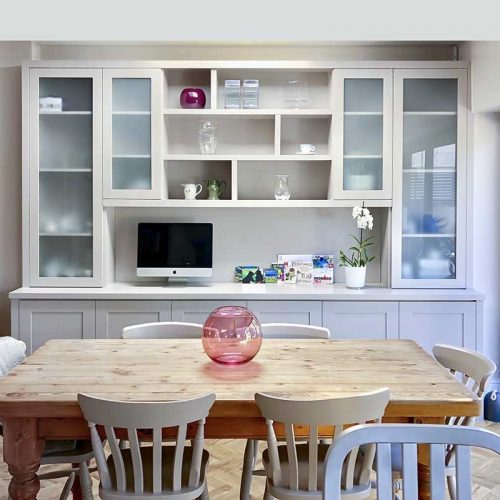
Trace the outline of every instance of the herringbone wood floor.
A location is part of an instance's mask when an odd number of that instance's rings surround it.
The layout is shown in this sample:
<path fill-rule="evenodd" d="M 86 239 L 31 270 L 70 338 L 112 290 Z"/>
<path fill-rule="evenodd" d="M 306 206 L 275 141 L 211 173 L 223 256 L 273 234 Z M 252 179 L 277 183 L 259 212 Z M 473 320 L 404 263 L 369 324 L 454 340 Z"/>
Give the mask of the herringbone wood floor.
<path fill-rule="evenodd" d="M 206 446 L 211 455 L 208 476 L 210 495 L 211 500 L 237 500 L 239 496 L 239 491 L 241 468 L 244 446 L 244 441 L 216 440 L 207 441 Z M 473 450 L 474 500 L 500 500 L 500 457 L 485 451 Z M 57 500 L 65 479 L 59 480 L 43 481 L 38 500 Z M 0 500 L 7 500 L 7 489 L 9 478 L 6 465 L 1 462 L 0 467 Z M 252 500 L 262 499 L 264 488 L 264 478 L 254 477 L 252 485 Z M 490 429 L 500 434 L 500 424 L 482 424 Z M 95 498 L 98 499 L 98 483 L 97 476 L 94 472 L 94 486 Z M 43 466 L 40 471 L 47 472 L 57 467 L 51 466 Z"/>

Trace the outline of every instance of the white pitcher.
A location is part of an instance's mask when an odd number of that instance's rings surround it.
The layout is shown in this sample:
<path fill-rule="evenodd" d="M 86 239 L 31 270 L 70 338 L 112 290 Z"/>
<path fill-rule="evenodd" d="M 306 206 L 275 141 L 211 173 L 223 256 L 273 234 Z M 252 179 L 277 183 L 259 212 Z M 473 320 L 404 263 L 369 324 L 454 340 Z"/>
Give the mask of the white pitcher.
<path fill-rule="evenodd" d="M 186 200 L 195 200 L 197 195 L 202 191 L 202 185 L 200 184 L 181 184 L 181 185 L 184 189 L 184 195 Z"/>

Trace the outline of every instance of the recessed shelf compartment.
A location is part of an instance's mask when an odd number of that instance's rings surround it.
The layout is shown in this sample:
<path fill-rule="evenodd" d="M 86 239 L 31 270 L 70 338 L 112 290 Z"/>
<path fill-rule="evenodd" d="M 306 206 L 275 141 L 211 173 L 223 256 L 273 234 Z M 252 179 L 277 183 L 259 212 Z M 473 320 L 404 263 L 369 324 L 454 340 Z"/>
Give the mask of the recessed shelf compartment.
<path fill-rule="evenodd" d="M 299 150 L 299 145 L 305 143 L 314 145 L 316 149 L 316 154 L 323 155 L 329 154 L 329 147 L 332 121 L 331 116 L 325 117 L 281 116 L 281 154 L 286 155 L 295 155 Z M 313 156 L 315 155 L 296 155 L 298 157 Z"/>
<path fill-rule="evenodd" d="M 308 83 L 307 99 L 302 108 L 330 108 L 330 90 L 329 86 L 331 71 L 327 70 L 301 70 L 247 69 L 217 69 L 218 98 L 218 108 L 224 108 L 224 84 L 226 79 L 236 79 L 241 81 L 245 79 L 259 79 L 259 108 L 264 109 L 287 109 L 291 107 L 287 100 L 289 96 L 288 81 L 300 81 Z"/>
<path fill-rule="evenodd" d="M 207 197 L 206 184 L 203 180 L 215 179 L 226 182 L 226 187 L 220 196 L 221 200 L 230 200 L 232 196 L 231 187 L 231 161 L 222 161 L 218 160 L 212 161 L 199 160 L 195 161 L 177 161 L 173 160 L 165 162 L 168 196 L 169 200 L 184 200 L 184 196 L 182 184 L 186 184 L 190 183 L 197 184 L 201 184 L 203 188 L 196 201 L 206 200 Z M 217 199 L 212 202 L 217 204 Z"/>
<path fill-rule="evenodd" d="M 222 155 L 270 155 L 275 153 L 274 145 L 275 127 L 273 116 L 268 117 L 250 117 L 252 118 L 233 116 L 229 117 L 221 116 L 215 118 L 218 124 L 217 133 L 217 156 Z M 195 155 L 200 154 L 198 138 L 201 118 L 195 115 L 172 115 L 165 117 L 166 127 L 167 151 L 168 155 Z"/>
<path fill-rule="evenodd" d="M 164 107 L 170 109 L 175 109 L 182 110 L 180 103 L 180 97 L 181 93 L 184 88 L 202 88 L 206 96 L 206 104 L 205 108 L 211 108 L 211 69 L 167 69 L 164 73 L 165 77 L 164 82 Z"/>
<path fill-rule="evenodd" d="M 93 273 L 93 237 L 87 237 L 83 238 L 78 235 L 63 235 L 65 236 L 42 237 L 39 242 L 40 260 L 40 277 L 92 277 Z"/>
<path fill-rule="evenodd" d="M 279 174 L 285 174 L 289 175 L 288 181 L 291 194 L 291 201 L 308 200 L 327 200 L 330 179 L 331 165 L 330 161 L 315 162 L 295 161 L 271 162 L 267 161 L 238 161 L 238 200 L 271 200 L 276 201 L 274 198 L 275 176 Z"/>
<path fill-rule="evenodd" d="M 48 115 L 81 114 L 91 114 L 92 106 L 92 78 L 59 78 L 45 77 L 39 80 L 39 98 L 52 97 L 59 97 L 63 99 L 62 112 L 56 112 L 48 110 L 39 110 L 40 114 Z"/>

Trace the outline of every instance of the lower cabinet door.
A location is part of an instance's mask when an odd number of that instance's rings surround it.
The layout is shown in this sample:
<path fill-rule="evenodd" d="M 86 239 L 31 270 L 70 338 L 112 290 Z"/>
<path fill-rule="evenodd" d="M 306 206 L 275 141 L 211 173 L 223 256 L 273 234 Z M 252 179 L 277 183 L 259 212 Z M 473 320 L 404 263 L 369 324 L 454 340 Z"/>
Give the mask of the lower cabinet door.
<path fill-rule="evenodd" d="M 97 338 L 104 338 L 117 339 L 121 338 L 123 328 L 129 326 L 144 323 L 171 321 L 171 301 L 143 301 L 139 300 L 129 301 L 114 300 L 116 301 L 97 301 L 96 306 L 96 334 Z"/>
<path fill-rule="evenodd" d="M 204 300 L 192 301 L 172 301 L 172 321 L 177 321 L 203 324 L 211 312 L 218 307 L 227 306 L 246 306 L 246 301 L 208 301 Z"/>
<path fill-rule="evenodd" d="M 27 347 L 27 354 L 31 354 L 49 340 L 56 339 L 86 339 L 95 338 L 95 301 L 84 301 L 70 300 L 66 301 L 38 300 L 21 300 L 19 304 L 19 339 L 25 342 Z"/>
<path fill-rule="evenodd" d="M 257 317 L 261 323 L 289 323 L 321 326 L 322 322 L 321 301 L 248 301 L 248 307 Z"/>
<path fill-rule="evenodd" d="M 476 349 L 476 304 L 472 302 L 400 302 L 400 321 L 399 338 L 404 339 L 413 339 L 427 351 L 431 354 L 433 345 L 443 343 L 472 349 Z"/>
<path fill-rule="evenodd" d="M 398 302 L 367 302 L 355 301 L 343 302 L 323 302 L 323 326 L 329 328 L 332 339 L 398 339 Z"/>

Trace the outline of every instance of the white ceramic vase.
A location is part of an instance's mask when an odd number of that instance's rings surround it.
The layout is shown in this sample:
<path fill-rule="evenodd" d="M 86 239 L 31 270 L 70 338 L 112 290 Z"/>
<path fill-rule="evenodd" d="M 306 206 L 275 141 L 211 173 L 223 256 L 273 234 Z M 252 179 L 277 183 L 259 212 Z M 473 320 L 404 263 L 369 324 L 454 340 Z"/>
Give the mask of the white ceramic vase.
<path fill-rule="evenodd" d="M 348 267 L 344 267 L 345 271 L 345 279 L 347 288 L 354 289 L 360 289 L 364 288 L 365 284 L 366 276 L 366 266 L 362 267 Z"/>

